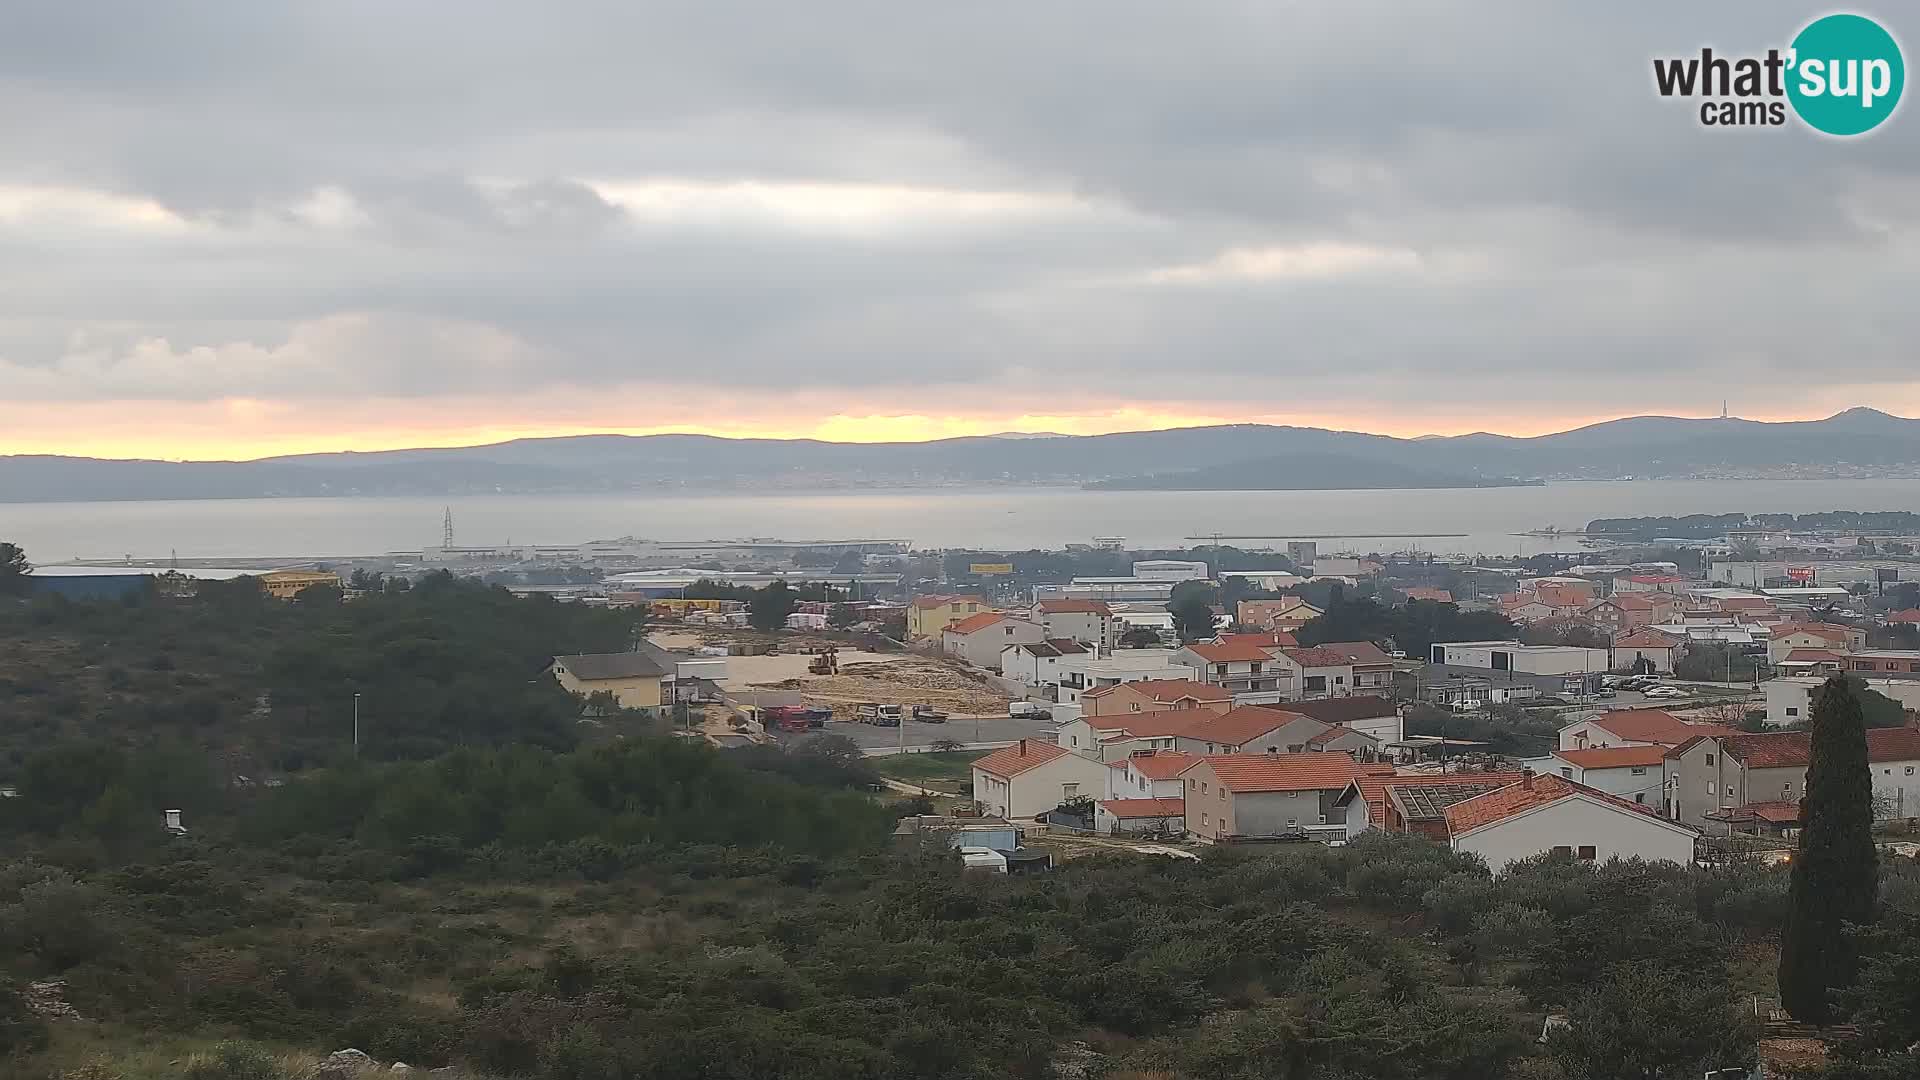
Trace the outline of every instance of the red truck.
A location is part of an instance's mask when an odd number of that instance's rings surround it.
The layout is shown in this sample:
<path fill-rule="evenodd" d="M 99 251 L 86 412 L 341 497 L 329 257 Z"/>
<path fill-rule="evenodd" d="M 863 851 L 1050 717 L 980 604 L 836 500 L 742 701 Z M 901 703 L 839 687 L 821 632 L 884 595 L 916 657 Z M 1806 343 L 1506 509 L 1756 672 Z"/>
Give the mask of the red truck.
<path fill-rule="evenodd" d="M 761 709 L 761 721 L 766 731 L 805 732 L 811 727 L 809 710 L 800 706 L 772 706 Z"/>

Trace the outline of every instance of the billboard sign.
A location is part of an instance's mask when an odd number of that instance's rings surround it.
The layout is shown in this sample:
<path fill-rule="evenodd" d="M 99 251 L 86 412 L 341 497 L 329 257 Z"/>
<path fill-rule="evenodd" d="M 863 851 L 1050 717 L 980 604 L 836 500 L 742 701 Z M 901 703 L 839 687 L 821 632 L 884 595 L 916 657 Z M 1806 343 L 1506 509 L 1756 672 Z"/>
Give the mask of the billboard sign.
<path fill-rule="evenodd" d="M 977 576 L 1000 575 L 1010 575 L 1015 571 L 1012 563 L 972 563 L 969 567 L 969 572 Z"/>
<path fill-rule="evenodd" d="M 1787 577 L 1793 581 L 1803 583 L 1811 582 L 1815 576 L 1815 570 L 1811 567 L 1792 567 L 1787 570 Z"/>

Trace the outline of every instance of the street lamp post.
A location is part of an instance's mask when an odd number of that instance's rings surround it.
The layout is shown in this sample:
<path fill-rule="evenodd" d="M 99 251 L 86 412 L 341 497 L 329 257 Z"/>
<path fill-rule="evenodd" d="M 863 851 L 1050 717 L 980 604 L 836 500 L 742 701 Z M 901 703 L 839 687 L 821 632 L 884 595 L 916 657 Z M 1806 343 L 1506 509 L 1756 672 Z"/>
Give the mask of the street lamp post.
<path fill-rule="evenodd" d="M 360 741 L 360 704 L 361 694 L 356 692 L 352 695 L 353 711 L 352 742 L 353 748 L 353 756 L 357 760 Z"/>

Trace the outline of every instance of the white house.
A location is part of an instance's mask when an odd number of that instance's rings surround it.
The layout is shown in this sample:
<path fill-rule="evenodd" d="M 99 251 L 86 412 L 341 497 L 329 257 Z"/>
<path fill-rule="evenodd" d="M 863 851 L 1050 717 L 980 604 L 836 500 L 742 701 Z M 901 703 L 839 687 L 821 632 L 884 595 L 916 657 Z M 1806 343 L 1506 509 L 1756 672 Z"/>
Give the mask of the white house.
<path fill-rule="evenodd" d="M 1110 653 L 1115 649 L 1120 632 L 1120 625 L 1111 608 L 1103 601 L 1078 599 L 1045 599 L 1035 603 L 1029 612 L 1031 620 L 1042 624 L 1048 640 L 1066 639 L 1076 641 L 1101 654 Z"/>
<path fill-rule="evenodd" d="M 1651 666 L 1654 673 L 1670 674 L 1676 661 L 1682 654 L 1684 640 L 1650 628 L 1644 628 L 1614 639 L 1612 669 L 1618 671 L 1637 670 L 1643 663 Z"/>
<path fill-rule="evenodd" d="M 1636 746 L 1676 746 L 1696 736 L 1715 736 L 1733 734 L 1732 730 L 1722 726 L 1706 724 L 1690 724 L 1668 712 L 1658 709 L 1622 709 L 1608 711 L 1574 721 L 1559 729 L 1559 749 L 1566 750 Z"/>
<path fill-rule="evenodd" d="M 1686 865 L 1692 864 L 1697 830 L 1659 816 L 1650 809 L 1559 776 L 1531 774 L 1518 783 L 1449 805 L 1444 809 L 1450 845 L 1456 851 L 1478 854 L 1496 876 L 1515 861 L 1551 852 L 1590 862 L 1637 858 Z"/>
<path fill-rule="evenodd" d="M 1108 762 L 1109 771 L 1106 799 L 1135 799 L 1161 797 L 1181 797 L 1184 789 L 1179 775 L 1197 760 L 1196 755 L 1170 750 L 1150 751 L 1137 752 L 1118 760 Z"/>
<path fill-rule="evenodd" d="M 1433 664 L 1550 676 L 1606 672 L 1612 667 L 1609 649 L 1546 645 L 1533 646 L 1514 641 L 1439 642 L 1432 645 L 1430 659 Z"/>
<path fill-rule="evenodd" d="M 1029 818 L 1054 808 L 1065 800 L 1082 796 L 1096 800 L 1107 790 L 1108 766 L 1097 760 L 1071 752 L 1054 744 L 1031 739 L 1022 739 L 975 762 L 972 769 L 973 797 L 989 814 L 1009 818 Z"/>
<path fill-rule="evenodd" d="M 1188 680 L 1193 673 L 1192 669 L 1171 663 L 1172 649 L 1127 649 L 1100 658 L 1090 651 L 1061 657 L 1057 666 L 1059 672 L 1057 700 L 1064 703 L 1077 702 L 1082 694 L 1124 683 L 1147 681 Z"/>
<path fill-rule="evenodd" d="M 1243 706 L 1219 715 L 1199 715 L 1188 729 L 1177 733 L 1176 749 L 1200 756 L 1244 753 L 1293 754 L 1310 752 L 1310 741 L 1328 730 L 1331 726 L 1307 716 L 1259 706 Z"/>
<path fill-rule="evenodd" d="M 998 669 L 1004 676 L 1029 686 L 1058 685 L 1064 674 L 1061 665 L 1064 658 L 1085 655 L 1088 650 L 1076 641 L 1068 639 L 1051 639 L 1039 642 L 1007 645 L 1001 651 Z"/>
<path fill-rule="evenodd" d="M 1766 697 L 1766 722 L 1769 726 L 1782 727 L 1804 721 L 1810 714 L 1812 696 L 1826 680 L 1820 677 L 1788 677 L 1776 677 L 1761 684 Z M 1869 677 L 1862 680 L 1871 690 L 1897 701 L 1907 710 L 1920 709 L 1920 679 L 1890 678 L 1877 679 Z"/>
<path fill-rule="evenodd" d="M 1276 658 L 1280 650 L 1262 647 L 1246 641 L 1233 641 L 1223 644 L 1194 643 L 1174 652 L 1173 661 L 1192 669 L 1194 680 L 1225 689 L 1241 702 L 1287 701 L 1298 693 L 1295 679 L 1296 665 Z"/>
<path fill-rule="evenodd" d="M 950 624 L 941 631 L 942 651 L 977 667 L 997 671 L 1002 652 L 1007 645 L 1035 643 L 1045 640 L 1045 632 L 1041 624 L 993 612 L 983 612 Z"/>
<path fill-rule="evenodd" d="M 1658 745 L 1636 745 L 1616 747 L 1553 751 L 1549 756 L 1526 763 L 1537 772 L 1552 773 L 1637 804 L 1658 807 L 1662 802 L 1664 777 L 1664 760 L 1669 747 Z"/>

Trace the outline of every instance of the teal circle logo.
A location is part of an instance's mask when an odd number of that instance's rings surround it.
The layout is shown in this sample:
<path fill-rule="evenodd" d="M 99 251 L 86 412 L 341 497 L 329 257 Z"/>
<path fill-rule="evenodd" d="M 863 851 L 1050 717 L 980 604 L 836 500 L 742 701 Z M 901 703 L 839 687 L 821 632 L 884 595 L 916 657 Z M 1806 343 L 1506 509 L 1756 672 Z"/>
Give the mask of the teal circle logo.
<path fill-rule="evenodd" d="M 1843 137 L 1864 134 L 1881 124 L 1896 110 L 1904 88 L 1904 64 L 1899 45 L 1887 31 L 1873 20 L 1856 14 L 1834 14 L 1820 18 L 1804 27 L 1792 42 L 1787 95 L 1796 114 L 1811 127 L 1826 134 Z"/>

